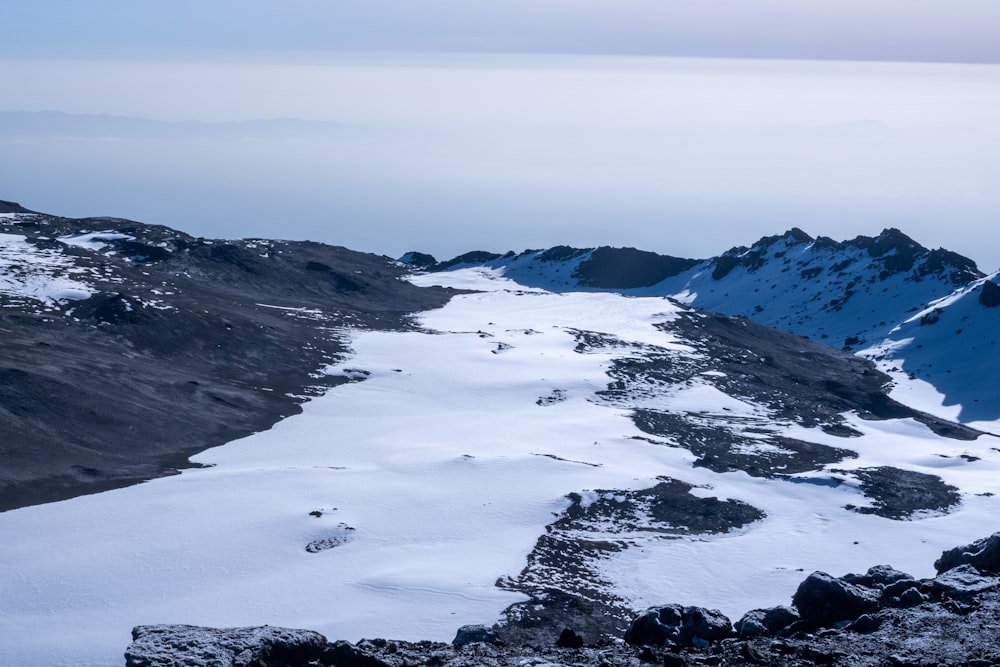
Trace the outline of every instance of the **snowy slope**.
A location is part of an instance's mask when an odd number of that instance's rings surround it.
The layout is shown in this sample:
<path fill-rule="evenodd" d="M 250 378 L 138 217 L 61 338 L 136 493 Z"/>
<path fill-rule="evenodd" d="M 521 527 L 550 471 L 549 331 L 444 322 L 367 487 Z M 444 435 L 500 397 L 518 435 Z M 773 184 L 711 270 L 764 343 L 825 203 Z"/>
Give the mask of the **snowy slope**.
<path fill-rule="evenodd" d="M 627 294 L 671 296 L 700 309 L 750 317 L 760 323 L 842 347 L 849 338 L 852 349 L 864 341 L 881 340 L 882 336 L 915 311 L 982 276 L 972 261 L 945 250 L 928 250 L 896 229 L 885 230 L 877 237 L 861 237 L 841 243 L 825 237 L 813 238 L 796 228 L 782 235 L 762 238 L 750 247 L 740 246 L 708 260 L 685 260 L 627 248 L 576 249 L 563 247 L 497 255 L 476 252 L 429 266 L 434 271 L 480 266 L 502 270 L 502 275 L 522 284 L 553 290 L 616 291 Z"/>
<path fill-rule="evenodd" d="M 612 291 L 635 296 L 666 295 L 701 309 L 750 318 L 756 322 L 857 352 L 882 361 L 883 370 L 904 369 L 895 376 L 901 387 L 923 382 L 936 389 L 919 391 L 922 409 L 962 421 L 992 420 L 997 416 L 991 407 L 981 414 L 971 404 L 988 401 L 984 394 L 997 388 L 991 378 L 1000 377 L 1000 355 L 987 353 L 1000 344 L 1000 328 L 994 326 L 997 313 L 975 302 L 985 279 L 971 260 L 943 249 L 929 250 L 896 229 L 885 230 L 877 237 L 862 237 L 840 242 L 824 237 L 814 238 L 795 228 L 785 234 L 763 238 L 750 247 L 740 246 L 708 260 L 684 260 L 626 248 L 577 249 L 562 247 L 499 256 L 473 252 L 448 262 L 432 263 L 425 256 L 420 266 L 436 271 L 475 266 L 486 266 L 519 283 L 557 291 Z M 954 306 L 943 327 L 925 330 L 913 344 L 906 343 L 922 320 L 926 324 L 928 311 L 956 301 L 965 305 Z M 948 410 L 955 404 L 969 404 L 966 409 Z M 912 387 L 905 392 L 914 397 L 919 390 Z"/>
<path fill-rule="evenodd" d="M 996 516 L 1000 457 L 993 436 L 961 440 L 942 437 L 912 418 L 871 421 L 845 413 L 835 429 L 782 417 L 780 405 L 725 392 L 737 364 L 765 368 L 765 358 L 731 359 L 725 369 L 685 334 L 684 322 L 701 317 L 664 298 L 581 292 L 561 294 L 517 285 L 493 271 L 475 269 L 417 276 L 414 282 L 480 290 L 420 316 L 421 331 L 350 332 L 351 357 L 327 372 L 353 380 L 306 404 L 304 412 L 265 431 L 194 457 L 208 467 L 124 489 L 0 513 L 0 664 L 118 665 L 133 624 L 175 622 L 222 626 L 269 624 L 317 629 L 331 638 L 385 637 L 450 640 L 459 624 L 500 620 L 506 607 L 532 594 L 531 585 L 571 586 L 543 568 L 529 569 L 545 535 L 611 540 L 617 547 L 580 562 L 598 593 L 633 608 L 670 601 L 717 607 L 735 618 L 751 607 L 786 603 L 805 570 L 822 569 L 838 574 L 884 561 L 922 577 L 941 550 L 980 537 Z M 678 433 L 653 435 L 635 422 L 635 408 L 683 416 L 686 424 L 729 424 L 742 451 L 763 460 L 783 443 L 805 442 L 837 452 L 833 460 L 790 475 L 754 473 L 702 464 Z M 895 520 L 857 508 L 874 507 L 864 472 L 892 467 L 954 486 L 958 503 Z M 665 507 L 647 493 L 667 480 L 693 485 L 677 497 L 694 506 L 741 508 L 741 520 L 710 530 L 681 515 L 662 520 Z M 604 522 L 601 507 L 633 511 L 630 523 Z M 584 511 L 580 520 L 564 521 L 573 505 Z M 647 375 L 623 373 L 652 362 Z M 671 377 L 665 368 L 684 368 L 684 377 Z"/>
<path fill-rule="evenodd" d="M 880 368 L 894 376 L 896 385 L 893 395 L 903 402 L 966 424 L 989 430 L 1000 420 L 1000 403 L 997 399 L 1000 381 L 997 364 L 1000 359 L 1000 304 L 996 303 L 998 273 L 989 277 L 974 281 L 950 294 L 932 302 L 893 328 L 885 338 L 858 353 L 878 361 Z"/>

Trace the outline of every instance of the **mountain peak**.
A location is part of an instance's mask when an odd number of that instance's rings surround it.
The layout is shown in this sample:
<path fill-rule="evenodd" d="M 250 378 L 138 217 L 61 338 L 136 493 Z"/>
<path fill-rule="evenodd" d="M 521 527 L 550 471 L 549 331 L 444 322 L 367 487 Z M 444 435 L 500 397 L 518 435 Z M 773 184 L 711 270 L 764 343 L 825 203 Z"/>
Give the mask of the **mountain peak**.
<path fill-rule="evenodd" d="M 793 227 L 782 235 L 784 238 L 788 238 L 799 242 L 808 243 L 813 241 L 812 237 L 798 227 Z"/>
<path fill-rule="evenodd" d="M 915 256 L 919 253 L 928 251 L 924 247 L 896 228 L 886 228 L 879 236 L 872 240 L 868 250 L 873 257 L 881 257 L 895 251 L 897 255 Z"/>

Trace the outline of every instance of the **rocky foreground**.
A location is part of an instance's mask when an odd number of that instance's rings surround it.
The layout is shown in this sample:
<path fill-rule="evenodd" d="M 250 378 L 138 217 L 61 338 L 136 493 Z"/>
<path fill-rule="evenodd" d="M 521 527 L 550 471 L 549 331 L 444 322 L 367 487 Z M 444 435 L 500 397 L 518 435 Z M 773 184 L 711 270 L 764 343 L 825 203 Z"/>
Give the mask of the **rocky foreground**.
<path fill-rule="evenodd" d="M 945 552 L 935 563 L 936 577 L 920 580 L 886 565 L 873 566 L 865 573 L 837 577 L 814 571 L 800 584 L 789 606 L 749 611 L 734 624 L 718 611 L 673 603 L 650 609 L 635 618 L 622 639 L 589 642 L 584 628 L 566 629 L 546 643 L 509 642 L 518 629 L 507 626 L 466 626 L 459 629 L 453 643 L 393 641 L 382 639 L 331 642 L 316 632 L 272 627 L 220 629 L 178 625 L 137 626 L 125 655 L 127 667 L 287 667 L 310 666 L 347 667 L 463 667 L 467 666 L 576 667 L 733 665 L 956 666 L 1000 666 L 1000 531 L 987 538 Z"/>

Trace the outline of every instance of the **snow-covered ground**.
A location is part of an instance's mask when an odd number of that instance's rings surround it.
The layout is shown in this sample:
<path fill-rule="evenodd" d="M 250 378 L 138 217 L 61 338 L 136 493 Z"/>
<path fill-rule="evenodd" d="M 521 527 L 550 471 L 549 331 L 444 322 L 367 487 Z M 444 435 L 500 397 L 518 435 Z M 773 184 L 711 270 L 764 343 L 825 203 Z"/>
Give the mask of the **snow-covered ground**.
<path fill-rule="evenodd" d="M 82 275 L 90 275 L 90 271 L 76 266 L 72 259 L 57 250 L 43 249 L 27 242 L 22 235 L 0 234 L 0 296 L 19 301 L 28 300 L 41 303 L 43 309 L 61 301 L 85 299 L 92 295 L 94 290 L 78 278 Z M 9 218 L 21 214 L 4 214 Z"/>
<path fill-rule="evenodd" d="M 672 318 L 678 307 L 662 298 L 579 292 L 560 294 L 520 287 L 490 270 L 469 269 L 414 278 L 416 282 L 481 289 L 421 316 L 425 332 L 353 332 L 351 359 L 330 372 L 362 377 L 304 405 L 304 412 L 265 432 L 201 453 L 195 460 L 211 466 L 125 489 L 0 514 L 0 665 L 121 665 L 131 626 L 144 623 L 185 623 L 224 626 L 269 624 L 316 629 L 331 639 L 373 637 L 448 640 L 465 623 L 492 623 L 519 596 L 494 587 L 498 576 L 517 575 L 545 525 L 569 504 L 565 494 L 595 489 L 643 489 L 663 474 L 695 484 L 697 495 L 740 499 L 766 512 L 767 518 L 732 534 L 649 540 L 604 560 L 602 573 L 637 607 L 666 601 L 715 606 L 735 619 L 749 608 L 787 603 L 798 582 L 814 568 L 841 574 L 885 562 L 923 577 L 942 550 L 995 531 L 996 497 L 976 494 L 1000 492 L 1000 440 L 988 437 L 975 442 L 943 440 L 915 421 L 849 422 L 865 436 L 848 440 L 789 426 L 789 436 L 856 450 L 861 455 L 836 467 L 893 465 L 938 475 L 963 491 L 961 508 L 947 515 L 898 522 L 842 508 L 866 503 L 855 487 L 800 483 L 692 468 L 690 452 L 645 442 L 625 411 L 592 399 L 608 382 L 605 371 L 616 352 L 579 354 L 571 329 L 591 330 L 688 353 L 689 347 L 652 325 Z M 672 409 L 756 412 L 719 391 L 680 390 L 669 398 Z M 981 457 L 970 464 L 960 454 Z"/>
<path fill-rule="evenodd" d="M 1000 420 L 1000 403 L 997 399 L 1000 380 L 997 376 L 996 362 L 1000 355 L 1000 308 L 985 308 L 978 299 L 983 283 L 987 280 L 997 281 L 1000 274 L 995 273 L 931 302 L 892 329 L 885 338 L 859 353 L 876 361 L 881 369 L 893 376 L 895 383 L 892 397 L 916 408 L 981 429 L 997 433 L 996 423 Z M 921 378 L 934 377 L 934 385 Z"/>

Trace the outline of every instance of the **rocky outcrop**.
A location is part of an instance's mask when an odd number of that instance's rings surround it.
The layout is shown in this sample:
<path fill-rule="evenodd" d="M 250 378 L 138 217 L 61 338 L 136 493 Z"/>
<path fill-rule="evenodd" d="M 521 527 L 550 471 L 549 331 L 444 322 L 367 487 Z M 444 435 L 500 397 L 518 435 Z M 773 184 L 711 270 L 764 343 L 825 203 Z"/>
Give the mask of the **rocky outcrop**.
<path fill-rule="evenodd" d="M 660 646 L 667 645 L 704 647 L 715 641 L 731 636 L 733 632 L 732 624 L 728 618 L 717 610 L 691 606 L 685 607 L 675 604 L 657 608 L 651 608 L 632 622 L 624 637 L 626 643 L 633 645 L 649 645 Z"/>
<path fill-rule="evenodd" d="M 934 563 L 935 568 L 939 574 L 960 566 L 968 564 L 973 566 L 979 570 L 994 573 L 1000 573 L 1000 531 L 990 536 L 967 545 L 954 548 L 943 553 L 941 557 Z"/>
<path fill-rule="evenodd" d="M 843 579 L 835 578 L 823 572 L 815 572 L 800 584 L 793 598 L 793 604 L 807 627 L 816 628 L 830 625 L 838 621 L 853 620 L 867 613 L 876 611 L 878 607 L 878 595 L 871 589 L 849 583 Z"/>
<path fill-rule="evenodd" d="M 327 638 L 315 632 L 267 626 L 248 628 L 217 629 L 183 625 L 148 625 L 135 627 L 132 632 L 133 641 L 125 653 L 126 667 L 265 667 L 285 667 L 289 665 L 306 665 L 320 659 L 327 647 Z"/>
<path fill-rule="evenodd" d="M 755 637 L 774 634 L 780 630 L 790 626 L 800 620 L 800 616 L 795 609 L 787 606 L 778 606 L 766 609 L 758 609 L 747 612 L 735 625 L 736 632 L 742 638 Z"/>
<path fill-rule="evenodd" d="M 499 640 L 497 633 L 491 628 L 483 625 L 466 625 L 459 628 L 454 639 L 452 640 L 452 644 L 456 646 L 462 646 L 474 643 L 497 643 Z"/>
<path fill-rule="evenodd" d="M 987 307 L 995 307 L 1000 306 L 1000 285 L 990 280 L 986 280 L 983 284 L 978 298 L 980 303 Z"/>

